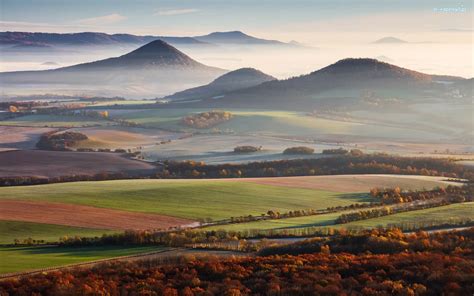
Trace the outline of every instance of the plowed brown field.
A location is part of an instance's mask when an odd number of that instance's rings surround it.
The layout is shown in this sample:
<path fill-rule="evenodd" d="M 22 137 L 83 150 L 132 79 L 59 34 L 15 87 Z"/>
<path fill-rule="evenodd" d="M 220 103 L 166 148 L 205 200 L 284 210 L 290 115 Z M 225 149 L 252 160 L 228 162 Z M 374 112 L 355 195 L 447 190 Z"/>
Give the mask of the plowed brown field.
<path fill-rule="evenodd" d="M 0 220 L 21 221 L 63 225 L 81 227 L 103 229 L 126 230 L 165 229 L 171 227 L 187 225 L 193 223 L 193 221 L 185 219 L 154 214 L 150 214 L 131 212 L 101 208 L 86 206 L 45 202 L 22 201 L 9 200 L 0 200 Z"/>
<path fill-rule="evenodd" d="M 76 175 L 92 175 L 103 172 L 146 172 L 154 169 L 154 165 L 125 158 L 115 153 L 76 152 L 51 151 L 31 150 L 24 150 L 22 151 L 12 151 L 0 152 L 0 177 L 23 176 L 54 177 Z"/>

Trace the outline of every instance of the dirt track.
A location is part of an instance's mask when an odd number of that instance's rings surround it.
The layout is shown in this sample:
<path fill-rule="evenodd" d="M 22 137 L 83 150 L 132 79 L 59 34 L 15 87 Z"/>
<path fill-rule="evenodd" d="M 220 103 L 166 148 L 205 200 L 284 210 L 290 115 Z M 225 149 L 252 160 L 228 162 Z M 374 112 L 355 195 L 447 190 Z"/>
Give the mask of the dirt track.
<path fill-rule="evenodd" d="M 50 151 L 32 150 L 24 150 L 22 151 L 12 151 L 0 152 L 0 177 L 15 176 L 25 176 L 54 177 L 74 175 L 92 175 L 103 172 L 119 172 L 123 171 L 134 172 L 142 172 L 154 170 L 154 165 L 138 161 L 127 159 L 115 153 L 73 152 Z"/>
<path fill-rule="evenodd" d="M 130 230 L 157 229 L 165 229 L 176 226 L 187 225 L 194 221 L 161 215 L 131 212 L 86 206 L 44 202 L 40 202 L 9 200 L 0 200 L 0 220 L 22 221 L 72 226 L 81 227 L 103 229 Z"/>

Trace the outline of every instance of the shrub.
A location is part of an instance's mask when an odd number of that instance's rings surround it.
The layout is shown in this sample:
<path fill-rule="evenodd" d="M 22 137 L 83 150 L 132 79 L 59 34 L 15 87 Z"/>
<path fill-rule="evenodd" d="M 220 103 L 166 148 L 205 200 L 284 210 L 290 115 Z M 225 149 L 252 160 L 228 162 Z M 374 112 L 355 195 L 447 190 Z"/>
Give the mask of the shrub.
<path fill-rule="evenodd" d="M 298 154 L 304 154 L 306 155 L 313 154 L 315 150 L 312 148 L 303 146 L 300 146 L 296 147 L 291 147 L 284 150 L 283 154 L 293 155 Z"/>
<path fill-rule="evenodd" d="M 234 152 L 237 153 L 250 153 L 259 151 L 263 148 L 261 146 L 257 147 L 253 146 L 238 146 L 234 148 Z"/>

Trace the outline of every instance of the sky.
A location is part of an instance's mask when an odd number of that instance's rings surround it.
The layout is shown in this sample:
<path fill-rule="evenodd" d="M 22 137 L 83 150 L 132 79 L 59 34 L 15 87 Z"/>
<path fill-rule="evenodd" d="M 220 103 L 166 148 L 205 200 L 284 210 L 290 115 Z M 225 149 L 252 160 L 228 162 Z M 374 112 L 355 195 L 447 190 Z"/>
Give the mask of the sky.
<path fill-rule="evenodd" d="M 286 41 L 295 40 L 313 45 L 328 40 L 336 41 L 340 39 L 367 39 L 385 35 L 416 36 L 423 33 L 423 37 L 430 38 L 437 42 L 472 42 L 473 30 L 472 22 L 473 16 L 471 0 L 329 0 L 262 0 L 258 1 L 240 0 L 236 1 L 210 0 L 155 1 L 145 0 L 40 0 L 0 0 L 0 31 L 71 32 L 94 31 L 100 32 L 187 36 L 199 35 L 215 31 L 241 30 L 254 35 Z"/>
<path fill-rule="evenodd" d="M 257 0 L 103 0 L 0 0 L 0 31 L 54 32 L 61 33 L 84 32 L 127 33 L 141 35 L 168 36 L 195 36 L 217 31 L 231 31 L 238 30 L 257 37 L 288 42 L 294 40 L 310 46 L 316 50 L 303 52 L 266 53 L 242 51 L 224 51 L 221 47 L 218 52 L 184 51 L 199 61 L 215 66 L 230 69 L 249 66 L 263 70 L 279 78 L 285 78 L 310 72 L 343 58 L 356 57 L 387 58 L 391 63 L 426 73 L 456 75 L 466 77 L 474 77 L 474 62 L 473 0 Z M 21 56 L 0 57 L 0 71 L 42 69 L 45 56 Z M 100 55 L 77 55 L 48 57 L 65 66 L 126 53 L 122 52 L 105 52 Z M 387 36 L 391 36 L 405 40 L 407 44 L 373 45 L 374 41 Z"/>

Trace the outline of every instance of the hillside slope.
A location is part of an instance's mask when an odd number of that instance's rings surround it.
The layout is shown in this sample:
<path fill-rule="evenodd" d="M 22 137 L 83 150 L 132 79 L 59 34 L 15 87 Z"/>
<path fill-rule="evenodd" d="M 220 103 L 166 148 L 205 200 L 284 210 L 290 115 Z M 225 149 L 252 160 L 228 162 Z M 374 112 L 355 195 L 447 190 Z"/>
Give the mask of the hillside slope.
<path fill-rule="evenodd" d="M 234 70 L 219 77 L 210 83 L 206 85 L 185 90 L 166 97 L 167 99 L 180 100 L 186 99 L 187 100 L 193 100 L 207 98 L 215 98 L 223 95 L 228 92 L 258 85 L 265 82 L 277 79 L 260 71 L 252 68 L 240 68 L 242 69 Z"/>
<path fill-rule="evenodd" d="M 364 99 L 365 94 L 369 93 L 378 98 L 395 98 L 399 99 L 425 97 L 432 95 L 443 95 L 452 85 L 464 81 L 464 78 L 424 74 L 373 59 L 363 58 L 354 59 L 349 57 L 309 74 L 284 80 L 277 80 L 266 82 L 256 86 L 230 92 L 226 94 L 224 98 L 213 102 L 212 105 L 219 106 L 275 107 L 293 110 L 323 105 L 332 106 L 343 104 L 350 104 L 355 100 Z"/>

